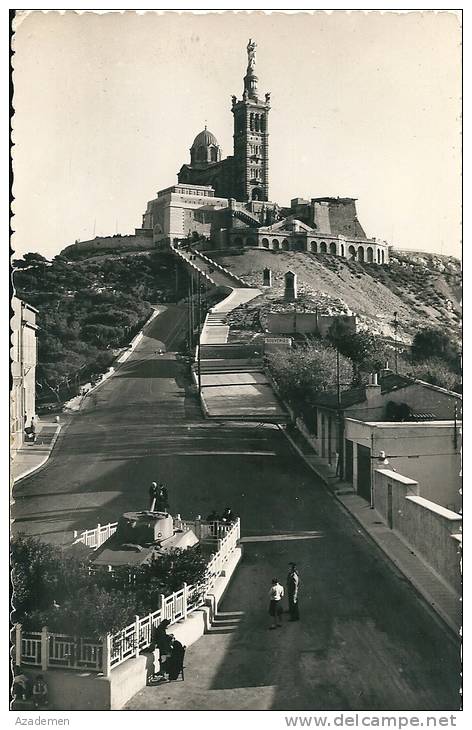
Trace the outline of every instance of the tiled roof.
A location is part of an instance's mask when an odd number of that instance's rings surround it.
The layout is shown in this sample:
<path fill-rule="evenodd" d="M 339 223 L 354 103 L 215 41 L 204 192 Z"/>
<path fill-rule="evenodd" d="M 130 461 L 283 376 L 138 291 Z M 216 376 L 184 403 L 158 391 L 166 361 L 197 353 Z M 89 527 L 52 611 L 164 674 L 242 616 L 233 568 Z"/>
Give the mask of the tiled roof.
<path fill-rule="evenodd" d="M 406 387 L 416 382 L 408 377 L 396 374 L 392 372 L 380 377 L 378 382 L 381 387 L 381 393 L 385 394 L 397 389 Z M 358 387 L 349 389 L 341 392 L 341 407 L 346 408 L 356 404 L 363 403 L 366 399 L 366 389 L 364 385 Z M 319 393 L 314 399 L 312 404 L 323 406 L 330 408 L 337 408 L 337 394 L 332 392 Z"/>
<path fill-rule="evenodd" d="M 341 392 L 341 407 L 345 408 L 355 404 L 364 402 L 366 398 L 365 389 L 364 385 L 359 387 L 346 390 Z M 323 392 L 316 395 L 313 400 L 313 405 L 320 406 L 324 406 L 330 408 L 337 408 L 337 394 L 332 392 Z"/>
<path fill-rule="evenodd" d="M 415 384 L 441 391 L 450 395 L 456 398 L 462 398 L 459 394 L 447 390 L 413 378 L 391 372 L 389 372 L 378 378 L 378 382 L 381 387 L 381 394 L 383 395 Z M 341 391 L 341 408 L 345 409 L 354 405 L 362 403 L 366 401 L 366 386 L 360 386 Z M 325 407 L 334 409 L 338 407 L 336 392 L 323 392 L 316 395 L 312 400 L 312 405 Z M 426 418 L 432 417 L 435 414 L 418 414 Z"/>
<path fill-rule="evenodd" d="M 381 390 L 382 394 L 390 392 L 397 389 L 406 387 L 416 382 L 412 378 L 391 372 L 379 378 L 379 383 L 381 386 Z"/>

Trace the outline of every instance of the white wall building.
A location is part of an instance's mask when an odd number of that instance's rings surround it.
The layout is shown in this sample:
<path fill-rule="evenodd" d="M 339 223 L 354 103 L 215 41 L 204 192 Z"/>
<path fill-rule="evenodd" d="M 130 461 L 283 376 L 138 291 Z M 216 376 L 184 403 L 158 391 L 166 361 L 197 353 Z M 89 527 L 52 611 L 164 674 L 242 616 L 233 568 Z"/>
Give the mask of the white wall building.
<path fill-rule="evenodd" d="M 23 444 L 25 426 L 31 425 L 31 421 L 35 416 L 35 378 L 37 358 L 36 332 L 37 328 L 36 321 L 37 310 L 14 296 L 11 303 L 13 314 L 11 321 L 11 347 L 10 351 L 11 359 L 12 388 L 10 396 L 10 424 L 11 446 L 13 455 L 18 448 Z"/>

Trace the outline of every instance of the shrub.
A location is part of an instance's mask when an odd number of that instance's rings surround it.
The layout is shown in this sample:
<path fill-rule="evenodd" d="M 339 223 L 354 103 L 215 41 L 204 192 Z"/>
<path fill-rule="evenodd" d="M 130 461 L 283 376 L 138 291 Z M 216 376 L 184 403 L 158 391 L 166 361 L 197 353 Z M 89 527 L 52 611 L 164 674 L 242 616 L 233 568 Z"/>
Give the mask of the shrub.
<path fill-rule="evenodd" d="M 457 344 L 451 340 L 450 335 L 441 330 L 429 327 L 421 330 L 415 334 L 412 344 L 411 351 L 413 361 L 421 362 L 431 359 L 440 358 L 450 365 L 454 369 L 458 370 L 459 366 L 459 349 Z"/>
<path fill-rule="evenodd" d="M 35 610 L 41 610 L 49 608 L 55 602 L 62 603 L 74 594 L 79 589 L 87 583 L 88 572 L 85 566 L 80 561 L 69 554 L 65 557 L 60 547 L 44 543 L 35 538 L 19 534 L 11 543 L 12 582 L 14 594 L 13 601 L 16 615 L 26 617 Z"/>
<path fill-rule="evenodd" d="M 358 374 L 361 372 L 371 372 L 376 371 L 382 368 L 388 358 L 385 345 L 382 339 L 368 332 L 364 331 L 353 333 L 349 328 L 341 319 L 334 322 L 329 331 L 328 336 L 329 341 L 344 355 L 352 360 Z"/>
<path fill-rule="evenodd" d="M 412 363 L 409 368 L 409 373 L 411 376 L 432 384 L 457 392 L 461 392 L 462 387 L 460 378 L 457 373 L 452 370 L 445 361 L 439 358 L 430 358 L 420 363 Z"/>
<path fill-rule="evenodd" d="M 203 582 L 207 571 L 207 560 L 198 545 L 184 550 L 175 549 L 153 559 L 151 563 L 133 569 L 123 566 L 112 572 L 102 569 L 90 572 L 88 564 L 57 546 L 46 544 L 35 538 L 20 535 L 12 540 L 11 547 L 12 565 L 12 580 L 14 593 L 15 621 L 21 622 L 26 628 L 37 630 L 46 625 L 53 631 L 96 639 L 108 632 L 116 632 L 134 620 L 134 615 L 144 615 L 157 609 L 160 594 L 168 595 L 180 589 L 183 583 L 192 584 Z"/>

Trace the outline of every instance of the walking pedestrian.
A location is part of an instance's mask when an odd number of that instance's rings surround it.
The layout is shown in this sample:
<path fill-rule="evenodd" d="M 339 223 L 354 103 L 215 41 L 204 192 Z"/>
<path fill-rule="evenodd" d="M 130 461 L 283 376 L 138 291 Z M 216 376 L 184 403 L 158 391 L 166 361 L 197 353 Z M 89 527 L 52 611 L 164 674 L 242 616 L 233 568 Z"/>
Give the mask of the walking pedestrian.
<path fill-rule="evenodd" d="M 289 570 L 287 578 L 287 592 L 289 611 L 289 621 L 298 621 L 300 617 L 299 614 L 299 600 L 298 602 L 300 580 L 297 568 L 295 563 L 291 562 L 289 565 Z"/>
<path fill-rule="evenodd" d="M 270 599 L 269 610 L 269 614 L 272 618 L 273 622 L 269 629 L 274 629 L 282 626 L 281 616 L 283 612 L 282 599 L 284 596 L 284 588 L 279 583 L 277 578 L 272 578 L 272 585 L 269 592 Z"/>

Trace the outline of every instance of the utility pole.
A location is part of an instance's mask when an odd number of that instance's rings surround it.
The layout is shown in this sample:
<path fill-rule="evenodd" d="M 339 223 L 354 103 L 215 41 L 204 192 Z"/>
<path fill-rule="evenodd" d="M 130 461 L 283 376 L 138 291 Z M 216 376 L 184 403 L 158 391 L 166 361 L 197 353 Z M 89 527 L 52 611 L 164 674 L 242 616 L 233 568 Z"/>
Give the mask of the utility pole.
<path fill-rule="evenodd" d="M 457 404 L 454 404 L 454 427 L 453 444 L 454 450 L 457 450 L 458 445 L 457 426 Z"/>
<path fill-rule="evenodd" d="M 197 318 L 198 334 L 200 333 L 201 323 L 201 273 L 202 272 L 198 271 L 197 280 Z"/>
<path fill-rule="evenodd" d="M 175 296 L 177 301 L 178 293 L 178 283 L 179 285 L 178 276 L 178 270 L 179 262 L 176 257 L 175 262 Z"/>
<path fill-rule="evenodd" d="M 395 373 L 398 374 L 398 361 L 397 340 L 397 334 L 398 326 L 397 311 L 395 311 L 394 314 L 394 346 L 395 368 Z"/>
<path fill-rule="evenodd" d="M 372 430 L 371 435 L 370 463 L 370 508 L 374 510 L 374 504 L 375 500 L 374 493 L 374 468 L 373 459 L 376 457 L 373 457 L 375 445 L 374 438 L 374 433 Z"/>
<path fill-rule="evenodd" d="M 191 317 L 191 276 L 189 276 L 187 287 L 187 304 L 188 326 L 188 342 L 189 352 L 191 351 L 192 343 Z"/>
<path fill-rule="evenodd" d="M 190 317 L 191 339 L 191 349 L 193 349 L 194 331 L 194 319 L 195 321 L 194 312 L 194 284 L 193 271 L 191 271 L 190 282 Z"/>
<path fill-rule="evenodd" d="M 198 275 L 197 284 L 198 290 L 197 294 L 198 304 L 198 329 L 197 340 L 198 356 L 197 360 L 198 374 L 198 388 L 199 396 L 201 393 L 201 362 L 200 343 L 201 321 L 201 274 L 199 270 Z"/>
<path fill-rule="evenodd" d="M 344 454 L 344 443 L 343 422 L 341 406 L 340 372 L 340 356 L 338 347 L 336 347 L 336 375 L 337 397 L 337 416 L 338 438 L 338 453 L 337 476 L 342 479 L 344 476 L 344 466 L 343 462 Z"/>

